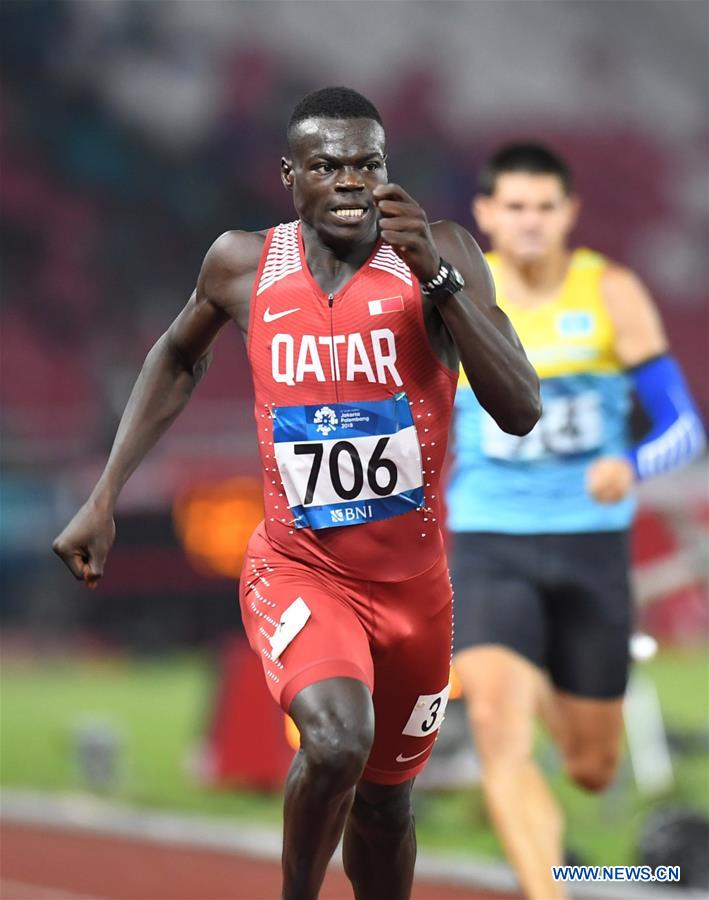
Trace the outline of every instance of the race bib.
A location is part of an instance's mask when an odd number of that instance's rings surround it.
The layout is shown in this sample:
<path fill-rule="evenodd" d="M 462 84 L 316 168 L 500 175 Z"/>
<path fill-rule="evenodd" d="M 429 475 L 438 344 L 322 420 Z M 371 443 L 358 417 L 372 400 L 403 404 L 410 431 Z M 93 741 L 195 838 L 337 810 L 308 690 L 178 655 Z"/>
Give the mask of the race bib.
<path fill-rule="evenodd" d="M 296 528 L 310 527 L 318 529 L 358 524 L 394 517 L 425 505 L 420 447 L 406 394 L 400 393 L 387 400 L 319 405 L 272 407 L 275 457 Z"/>
<path fill-rule="evenodd" d="M 593 390 L 575 395 L 545 400 L 543 415 L 532 431 L 527 435 L 521 437 L 504 433 L 486 412 L 482 412 L 482 449 L 484 454 L 491 458 L 509 461 L 534 461 L 552 457 L 587 453 L 599 448 L 603 440 L 603 425 L 600 395 Z"/>
<path fill-rule="evenodd" d="M 450 683 L 438 694 L 426 695 L 420 695 L 408 720 L 402 732 L 405 736 L 422 737 L 435 732 L 440 728 L 443 721 L 450 691 Z"/>

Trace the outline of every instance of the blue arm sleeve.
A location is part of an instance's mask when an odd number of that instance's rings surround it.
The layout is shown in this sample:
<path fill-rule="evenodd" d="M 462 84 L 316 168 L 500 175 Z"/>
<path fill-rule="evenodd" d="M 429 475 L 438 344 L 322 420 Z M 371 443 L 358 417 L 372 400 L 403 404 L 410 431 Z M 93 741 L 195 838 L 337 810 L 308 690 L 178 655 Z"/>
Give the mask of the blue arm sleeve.
<path fill-rule="evenodd" d="M 704 427 L 678 364 L 674 358 L 663 354 L 629 371 L 640 404 L 652 423 L 647 435 L 627 452 L 628 457 L 639 480 L 674 470 L 686 464 L 701 453 L 706 443 Z"/>

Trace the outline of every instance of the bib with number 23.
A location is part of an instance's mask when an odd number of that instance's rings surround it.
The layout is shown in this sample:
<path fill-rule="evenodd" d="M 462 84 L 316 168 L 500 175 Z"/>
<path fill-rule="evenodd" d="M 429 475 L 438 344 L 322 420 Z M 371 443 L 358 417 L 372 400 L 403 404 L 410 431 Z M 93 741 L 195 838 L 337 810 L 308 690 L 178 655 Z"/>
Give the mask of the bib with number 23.
<path fill-rule="evenodd" d="M 425 505 L 421 451 L 406 393 L 399 393 L 387 400 L 295 406 L 276 406 L 272 408 L 274 453 L 296 528 L 319 529 L 366 523 L 401 515 Z"/>

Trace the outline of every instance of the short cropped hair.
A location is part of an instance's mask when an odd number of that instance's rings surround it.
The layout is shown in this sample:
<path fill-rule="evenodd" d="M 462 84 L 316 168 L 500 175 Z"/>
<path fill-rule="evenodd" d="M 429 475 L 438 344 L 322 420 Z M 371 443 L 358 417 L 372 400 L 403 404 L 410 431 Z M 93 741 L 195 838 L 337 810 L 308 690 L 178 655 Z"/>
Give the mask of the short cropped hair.
<path fill-rule="evenodd" d="M 343 86 L 335 86 L 317 90 L 308 94 L 299 101 L 292 112 L 288 125 L 287 134 L 289 147 L 293 130 L 300 122 L 313 117 L 321 117 L 339 119 L 365 118 L 374 120 L 383 126 L 381 116 L 373 103 L 361 94 L 354 90 Z"/>
<path fill-rule="evenodd" d="M 518 143 L 506 145 L 498 149 L 486 162 L 479 173 L 478 188 L 480 193 L 489 196 L 494 193 L 497 178 L 504 173 L 519 172 L 543 175 L 555 175 L 560 179 L 565 193 L 569 195 L 572 191 L 572 175 L 569 165 L 561 156 L 546 146 L 535 143 Z"/>

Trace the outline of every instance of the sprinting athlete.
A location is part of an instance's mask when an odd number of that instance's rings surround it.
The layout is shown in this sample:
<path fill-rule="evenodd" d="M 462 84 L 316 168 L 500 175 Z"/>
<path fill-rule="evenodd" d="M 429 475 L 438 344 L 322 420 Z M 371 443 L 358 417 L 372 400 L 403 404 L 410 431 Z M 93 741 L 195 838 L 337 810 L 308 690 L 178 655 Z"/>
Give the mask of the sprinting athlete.
<path fill-rule="evenodd" d="M 550 866 L 562 862 L 563 818 L 533 759 L 533 723 L 540 712 L 561 748 L 568 776 L 588 791 L 601 791 L 612 778 L 618 760 L 632 612 L 629 579 L 628 534 L 634 507 L 631 491 L 634 482 L 670 470 L 692 459 L 704 446 L 704 431 L 650 296 L 634 274 L 589 249 L 570 250 L 567 241 L 578 212 L 567 164 L 550 150 L 538 145 L 511 145 L 494 154 L 482 171 L 473 214 L 493 247 L 487 258 L 495 280 L 498 303 L 511 319 L 542 382 L 543 415 L 534 429 L 523 438 L 505 434 L 476 398 L 474 384 L 463 370 L 456 400 L 454 461 L 447 496 L 450 528 L 454 534 L 451 571 L 456 594 L 455 667 L 463 686 L 483 773 L 483 788 L 492 821 L 528 897 L 546 900 L 562 896 L 562 886 L 552 881 Z M 635 391 L 652 425 L 638 444 L 629 442 L 627 423 L 631 390 Z"/>
<path fill-rule="evenodd" d="M 485 408 L 505 432 L 527 434 L 540 416 L 538 379 L 505 315 L 496 307 L 490 274 L 477 244 L 465 230 L 451 222 L 428 223 L 424 211 L 404 190 L 388 181 L 384 132 L 378 112 L 367 99 L 347 88 L 327 88 L 307 96 L 295 107 L 288 129 L 288 154 L 281 162 L 282 183 L 292 194 L 298 219 L 260 233 L 227 232 L 209 249 L 190 301 L 149 353 L 123 415 L 108 463 L 89 500 L 57 539 L 54 548 L 78 578 L 95 587 L 114 537 L 113 511 L 121 487 L 148 450 L 179 413 L 207 367 L 212 344 L 225 323 L 233 319 L 245 335 L 255 390 L 255 415 L 263 474 L 265 518 L 250 540 L 240 583 L 241 610 L 249 642 L 261 661 L 269 689 L 300 730 L 301 745 L 287 779 L 284 814 L 283 898 L 316 898 L 330 858 L 344 830 L 344 865 L 360 900 L 394 900 L 409 897 L 416 851 L 410 796 L 413 778 L 428 758 L 446 707 L 450 658 L 451 592 L 440 528 L 440 480 L 460 361 Z"/>

